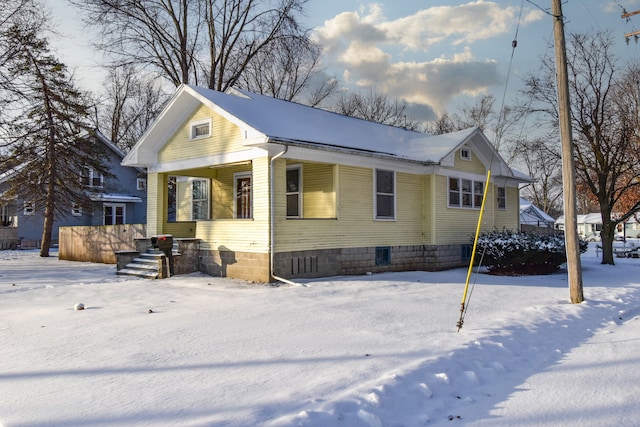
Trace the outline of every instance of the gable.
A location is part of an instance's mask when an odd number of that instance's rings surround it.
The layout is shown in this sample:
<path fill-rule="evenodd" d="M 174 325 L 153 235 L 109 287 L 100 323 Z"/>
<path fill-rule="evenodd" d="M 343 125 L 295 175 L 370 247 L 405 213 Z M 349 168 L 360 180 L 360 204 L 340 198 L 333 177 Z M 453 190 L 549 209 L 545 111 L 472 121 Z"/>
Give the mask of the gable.
<path fill-rule="evenodd" d="M 241 151 L 247 149 L 242 144 L 241 129 L 236 125 L 207 106 L 201 104 L 184 120 L 165 145 L 158 150 L 158 162 L 161 163 L 191 159 L 231 152 Z M 209 123 L 211 128 L 209 136 L 194 138 L 192 134 L 192 126 L 199 123 Z"/>

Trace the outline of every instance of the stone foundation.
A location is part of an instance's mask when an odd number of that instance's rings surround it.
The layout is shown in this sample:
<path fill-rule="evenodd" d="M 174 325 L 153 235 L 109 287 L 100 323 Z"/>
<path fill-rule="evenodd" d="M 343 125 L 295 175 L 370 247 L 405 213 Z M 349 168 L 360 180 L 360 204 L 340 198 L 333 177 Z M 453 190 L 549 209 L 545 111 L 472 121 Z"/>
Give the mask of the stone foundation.
<path fill-rule="evenodd" d="M 256 282 L 269 283 L 271 279 L 269 268 L 269 254 L 227 251 L 211 250 L 199 250 L 199 271 L 215 277 L 227 277 Z"/>
<path fill-rule="evenodd" d="M 359 275 L 395 271 L 432 271 L 467 266 L 470 259 L 463 256 L 466 245 L 411 245 L 403 246 L 347 248 L 320 250 L 297 251 L 274 254 L 274 272 L 276 276 L 286 279 L 331 277 L 341 275 Z M 199 239 L 174 239 L 174 248 L 180 254 L 174 256 L 174 274 L 186 274 L 198 271 L 216 277 L 227 277 L 255 282 L 266 283 L 274 280 L 271 275 L 269 254 L 199 249 Z M 119 264 L 127 258 L 135 256 L 151 247 L 150 239 L 136 239 L 136 246 L 138 250 L 120 254 Z"/>
<path fill-rule="evenodd" d="M 411 245 L 406 246 L 348 248 L 311 251 L 299 251 L 276 254 L 274 258 L 274 268 L 275 274 L 286 279 L 327 277 L 339 275 L 360 275 L 368 273 L 376 273 L 392 271 L 413 271 L 420 270 L 433 271 L 464 266 L 468 265 L 469 260 L 463 257 L 463 245 L 445 245 L 439 246 Z"/>

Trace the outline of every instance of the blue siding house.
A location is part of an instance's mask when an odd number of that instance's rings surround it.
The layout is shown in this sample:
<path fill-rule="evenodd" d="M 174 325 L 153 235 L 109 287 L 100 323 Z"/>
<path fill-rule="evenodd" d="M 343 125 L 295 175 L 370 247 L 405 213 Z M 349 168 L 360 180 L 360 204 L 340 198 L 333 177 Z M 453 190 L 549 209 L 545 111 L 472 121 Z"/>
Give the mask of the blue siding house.
<path fill-rule="evenodd" d="M 87 211 L 77 206 L 69 205 L 68 215 L 55 219 L 52 239 L 56 244 L 60 226 L 87 226 L 146 223 L 146 174 L 144 169 L 124 166 L 120 165 L 126 154 L 98 130 L 94 130 L 94 137 L 108 148 L 105 160 L 113 176 L 105 177 L 89 168 L 78 172 L 78 179 L 82 180 L 91 201 L 91 209 Z M 23 200 L 4 201 L 0 198 L 0 249 L 19 246 L 24 248 L 38 247 L 43 231 L 43 212 L 39 212 Z M 8 187 L 8 180 L 11 176 L 11 170 L 0 174 L 0 196 Z"/>

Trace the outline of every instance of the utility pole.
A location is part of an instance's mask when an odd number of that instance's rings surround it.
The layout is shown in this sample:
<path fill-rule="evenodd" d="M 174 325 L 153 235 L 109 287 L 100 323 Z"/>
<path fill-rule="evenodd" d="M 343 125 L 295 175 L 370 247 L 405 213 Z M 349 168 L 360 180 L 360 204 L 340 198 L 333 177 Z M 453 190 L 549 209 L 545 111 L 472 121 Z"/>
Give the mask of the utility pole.
<path fill-rule="evenodd" d="M 623 14 L 622 12 L 621 18 L 625 19 L 629 21 L 631 16 L 638 14 L 640 14 L 640 10 L 633 11 L 631 12 L 627 12 L 623 8 Z M 634 31 L 625 34 L 625 38 L 628 44 L 629 39 L 633 36 L 637 39 L 640 34 L 640 31 Z"/>
<path fill-rule="evenodd" d="M 582 275 L 577 227 L 577 211 L 575 190 L 576 186 L 573 144 L 570 117 L 569 90 L 567 72 L 567 63 L 561 0 L 552 0 L 552 14 L 554 21 L 554 37 L 555 43 L 559 120 L 562 149 L 563 189 L 565 224 L 565 245 L 567 260 L 568 277 L 571 303 L 580 303 L 584 301 L 582 285 Z"/>

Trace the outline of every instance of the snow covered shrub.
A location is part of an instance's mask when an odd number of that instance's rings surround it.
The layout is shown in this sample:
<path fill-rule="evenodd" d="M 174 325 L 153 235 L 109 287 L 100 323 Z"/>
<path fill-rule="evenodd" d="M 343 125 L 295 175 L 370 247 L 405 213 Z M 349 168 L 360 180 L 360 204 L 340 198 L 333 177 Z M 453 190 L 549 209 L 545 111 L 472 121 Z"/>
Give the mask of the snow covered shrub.
<path fill-rule="evenodd" d="M 486 266 L 491 274 L 516 275 L 548 274 L 557 271 L 566 260 L 565 244 L 563 235 L 548 235 L 518 232 L 506 230 L 482 233 L 479 238 L 476 250 L 476 260 L 481 261 L 483 266 Z M 580 253 L 587 251 L 588 243 L 580 240 Z"/>

